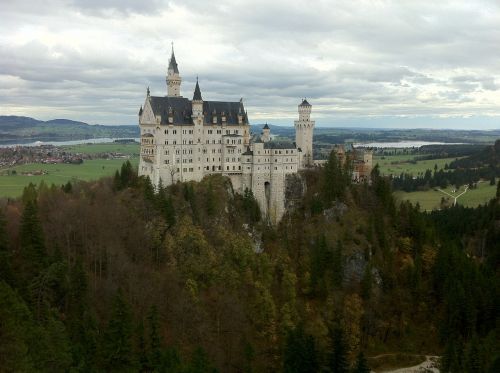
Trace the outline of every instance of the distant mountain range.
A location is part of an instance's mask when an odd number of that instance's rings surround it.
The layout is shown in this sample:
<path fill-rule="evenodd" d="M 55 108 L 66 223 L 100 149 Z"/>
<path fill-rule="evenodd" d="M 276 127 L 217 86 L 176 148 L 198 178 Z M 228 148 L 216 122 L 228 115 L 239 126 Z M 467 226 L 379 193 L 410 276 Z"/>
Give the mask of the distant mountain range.
<path fill-rule="evenodd" d="M 0 142 L 42 140 L 46 141 L 50 140 L 54 141 L 75 140 L 110 137 L 111 138 L 124 138 L 129 137 L 134 138 L 139 137 L 139 126 L 123 125 L 112 126 L 98 125 L 92 125 L 82 122 L 65 119 L 57 119 L 46 121 L 38 120 L 30 117 L 18 116 L 0 116 Z"/>

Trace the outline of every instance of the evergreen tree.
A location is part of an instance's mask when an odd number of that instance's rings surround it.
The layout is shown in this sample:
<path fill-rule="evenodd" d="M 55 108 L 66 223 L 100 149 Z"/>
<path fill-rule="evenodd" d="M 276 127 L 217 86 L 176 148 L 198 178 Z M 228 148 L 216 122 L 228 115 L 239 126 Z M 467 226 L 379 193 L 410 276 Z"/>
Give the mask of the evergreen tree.
<path fill-rule="evenodd" d="M 8 248 L 8 240 L 6 228 L 6 222 L 5 217 L 2 210 L 0 208 L 0 281 L 3 280 L 7 283 L 12 286 L 14 285 L 14 278 L 11 266 L 11 254 Z"/>
<path fill-rule="evenodd" d="M 23 275 L 25 280 L 29 281 L 34 277 L 40 274 L 41 270 L 47 266 L 48 258 L 44 241 L 43 229 L 39 220 L 36 200 L 27 197 L 21 219 L 20 234 L 20 239 L 21 253 L 23 260 Z"/>
<path fill-rule="evenodd" d="M 314 337 L 305 333 L 302 326 L 299 326 L 294 330 L 289 331 L 286 340 L 284 355 L 284 373 L 306 373 L 310 372 L 313 373 L 318 371 L 319 369 L 317 358 L 317 354 L 315 346 Z"/>
<path fill-rule="evenodd" d="M 340 326 L 336 326 L 331 334 L 331 340 L 332 350 L 329 356 L 328 363 L 331 373 L 345 373 L 349 372 L 348 365 L 347 355 L 348 356 L 347 344 L 345 340 L 343 330 Z"/>
<path fill-rule="evenodd" d="M 372 276 L 370 263 L 365 266 L 365 270 L 361 282 L 361 295 L 362 297 L 365 301 L 370 299 L 371 295 L 372 287 Z"/>
<path fill-rule="evenodd" d="M 138 367 L 138 372 L 146 372 L 151 371 L 147 354 L 146 340 L 145 337 L 144 324 L 142 319 L 138 325 L 136 332 L 137 338 L 137 345 Z"/>
<path fill-rule="evenodd" d="M 135 363 L 133 358 L 132 349 L 132 317 L 130 309 L 120 288 L 113 301 L 111 318 L 104 333 L 101 351 L 103 367 L 109 371 L 132 371 Z"/>
<path fill-rule="evenodd" d="M 360 351 L 357 357 L 356 362 L 356 363 L 353 370 L 351 371 L 354 373 L 370 373 L 371 371 L 369 367 L 368 368 L 368 363 L 362 351 Z"/>
<path fill-rule="evenodd" d="M 312 249 L 311 256 L 311 267 L 310 271 L 311 279 L 311 287 L 314 292 L 322 294 L 326 290 L 324 280 L 324 274 L 327 266 L 330 261 L 330 254 L 326 243 L 326 239 L 324 235 L 321 235 L 316 241 Z"/>
<path fill-rule="evenodd" d="M 114 175 L 113 182 L 113 189 L 114 191 L 118 191 L 122 189 L 121 179 L 120 176 L 120 172 L 117 170 L 116 170 Z"/>
<path fill-rule="evenodd" d="M 332 277 L 334 286 L 338 288 L 342 286 L 343 278 L 343 260 L 342 253 L 343 249 L 341 241 L 339 240 L 333 252 L 332 261 L 332 272 L 333 270 Z"/>
<path fill-rule="evenodd" d="M 95 364 L 96 338 L 96 328 L 94 320 L 91 315 L 88 297 L 88 288 L 87 277 L 82 262 L 78 259 L 69 272 L 69 292 L 67 304 L 67 321 L 66 321 L 69 337 L 72 343 L 72 348 L 73 358 L 80 371 L 90 371 Z"/>
<path fill-rule="evenodd" d="M 148 317 L 149 333 L 149 366 L 155 370 L 159 370 L 161 365 L 161 361 L 162 347 L 161 347 L 159 318 L 158 311 L 156 306 L 152 306 L 149 313 Z"/>
<path fill-rule="evenodd" d="M 217 372 L 210 362 L 206 353 L 201 347 L 197 347 L 194 351 L 190 362 L 184 371 L 187 373 L 213 373 Z"/>

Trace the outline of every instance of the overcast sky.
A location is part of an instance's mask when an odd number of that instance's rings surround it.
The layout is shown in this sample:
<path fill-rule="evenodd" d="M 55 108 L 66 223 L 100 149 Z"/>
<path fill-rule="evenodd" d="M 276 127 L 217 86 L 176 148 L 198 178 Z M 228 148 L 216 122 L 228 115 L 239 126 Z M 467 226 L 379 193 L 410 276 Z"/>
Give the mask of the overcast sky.
<path fill-rule="evenodd" d="M 150 85 L 152 95 L 166 96 L 165 77 L 172 40 L 182 79 L 181 94 L 191 99 L 197 74 L 203 99 L 238 101 L 242 96 L 252 123 L 293 124 L 301 98 L 306 97 L 313 106 L 313 118 L 322 126 L 463 128 L 500 128 L 500 0 L 480 1 L 415 0 L 275 1 L 271 0 L 177 1 L 149 0 L 0 0 L 0 115 L 24 115 L 42 119 L 65 118 L 103 124 L 137 124 L 137 113 Z"/>

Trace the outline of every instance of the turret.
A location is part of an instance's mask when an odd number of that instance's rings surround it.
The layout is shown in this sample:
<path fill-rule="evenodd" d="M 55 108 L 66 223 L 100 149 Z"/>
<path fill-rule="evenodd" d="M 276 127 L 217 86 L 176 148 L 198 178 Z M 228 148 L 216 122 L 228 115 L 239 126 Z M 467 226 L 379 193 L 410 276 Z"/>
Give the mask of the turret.
<path fill-rule="evenodd" d="M 201 92 L 198 81 L 198 77 L 196 83 L 196 84 L 193 96 L 192 103 L 192 111 L 193 119 L 198 117 L 202 115 L 203 111 L 203 100 L 201 94 Z"/>
<path fill-rule="evenodd" d="M 168 97 L 180 97 L 180 87 L 182 79 L 181 79 L 176 61 L 172 42 L 172 50 L 171 57 L 169 63 L 167 75 L 166 80 L 167 85 Z"/>
<path fill-rule="evenodd" d="M 271 140 L 270 135 L 270 129 L 267 123 L 266 123 L 263 128 L 263 130 L 261 140 L 265 143 L 270 141 Z"/>
<path fill-rule="evenodd" d="M 309 167 L 313 165 L 313 132 L 315 124 L 315 121 L 311 121 L 310 118 L 312 107 L 305 98 L 298 106 L 299 120 L 295 121 L 296 139 L 296 145 L 301 150 L 299 162 L 300 169 L 301 168 Z"/>

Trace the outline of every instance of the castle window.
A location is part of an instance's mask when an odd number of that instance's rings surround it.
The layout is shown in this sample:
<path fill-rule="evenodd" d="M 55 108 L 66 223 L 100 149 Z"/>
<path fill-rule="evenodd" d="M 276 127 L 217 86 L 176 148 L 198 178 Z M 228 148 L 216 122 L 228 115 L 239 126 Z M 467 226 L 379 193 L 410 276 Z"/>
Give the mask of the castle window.
<path fill-rule="evenodd" d="M 233 170 L 235 170 L 235 166 L 233 166 Z"/>
<path fill-rule="evenodd" d="M 178 159 L 177 158 L 176 163 L 180 163 L 180 159 Z"/>
<path fill-rule="evenodd" d="M 173 140 L 173 145 L 176 145 L 176 140 Z"/>
<path fill-rule="evenodd" d="M 237 134 L 238 134 L 238 130 L 235 130 L 234 133 Z"/>
<path fill-rule="evenodd" d="M 241 170 L 241 166 L 238 166 L 238 170 Z"/>
<path fill-rule="evenodd" d="M 180 154 L 180 150 L 178 149 L 176 149 L 176 154 L 179 155 Z"/>
<path fill-rule="evenodd" d="M 177 132 L 177 130 L 173 130 L 173 134 L 176 134 Z"/>
<path fill-rule="evenodd" d="M 168 155 L 169 155 L 169 150 L 166 150 L 165 154 Z"/>
<path fill-rule="evenodd" d="M 227 166 L 227 170 L 229 170 L 229 166 Z"/>
<path fill-rule="evenodd" d="M 164 160 L 166 161 L 163 163 L 168 164 L 170 163 L 169 160 Z"/>
<path fill-rule="evenodd" d="M 167 134 L 167 130 L 166 131 L 165 129 L 164 134 Z"/>

